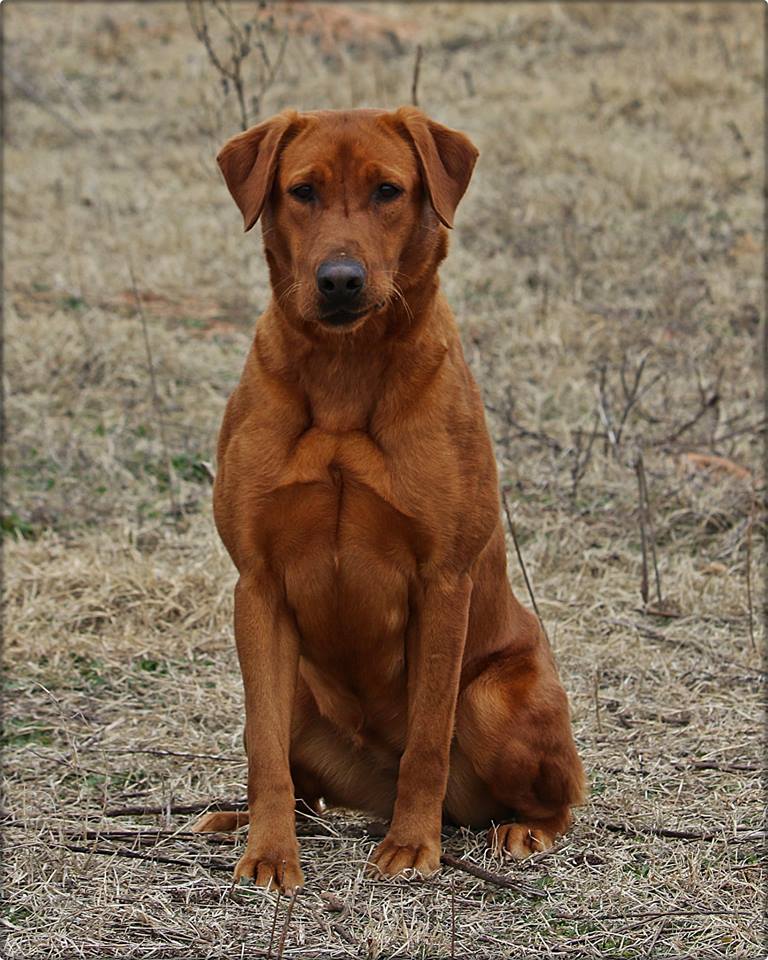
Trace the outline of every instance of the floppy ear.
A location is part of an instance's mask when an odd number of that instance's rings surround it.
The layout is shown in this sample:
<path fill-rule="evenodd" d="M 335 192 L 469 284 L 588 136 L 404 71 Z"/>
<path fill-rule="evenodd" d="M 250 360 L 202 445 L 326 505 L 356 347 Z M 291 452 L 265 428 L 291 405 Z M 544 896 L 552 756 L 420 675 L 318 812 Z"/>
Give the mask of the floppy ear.
<path fill-rule="evenodd" d="M 394 115 L 404 126 L 414 145 L 418 156 L 424 181 L 432 206 L 441 222 L 447 227 L 452 228 L 455 211 L 468 186 L 479 151 L 465 135 L 430 119 L 420 110 L 410 107 L 402 107 Z"/>
<path fill-rule="evenodd" d="M 229 139 L 217 155 L 217 161 L 229 190 L 243 216 L 245 231 L 249 231 L 259 218 L 273 182 L 279 151 L 289 130 L 298 118 L 296 111 L 285 111 Z"/>

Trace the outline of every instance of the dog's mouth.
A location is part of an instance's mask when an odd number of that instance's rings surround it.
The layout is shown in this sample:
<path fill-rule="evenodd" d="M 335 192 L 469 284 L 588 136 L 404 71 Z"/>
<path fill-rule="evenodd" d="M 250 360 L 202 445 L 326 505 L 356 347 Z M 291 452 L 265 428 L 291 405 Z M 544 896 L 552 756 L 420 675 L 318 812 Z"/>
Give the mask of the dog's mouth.
<path fill-rule="evenodd" d="M 342 310 L 330 311 L 319 314 L 319 320 L 322 325 L 332 328 L 341 329 L 350 327 L 354 325 L 363 318 L 383 308 L 385 301 L 381 301 L 369 305 L 358 310 Z"/>
<path fill-rule="evenodd" d="M 319 319 L 322 324 L 332 327 L 345 327 L 353 324 L 367 314 L 371 312 L 371 308 L 366 308 L 361 310 L 355 311 L 342 310 L 320 314 Z"/>

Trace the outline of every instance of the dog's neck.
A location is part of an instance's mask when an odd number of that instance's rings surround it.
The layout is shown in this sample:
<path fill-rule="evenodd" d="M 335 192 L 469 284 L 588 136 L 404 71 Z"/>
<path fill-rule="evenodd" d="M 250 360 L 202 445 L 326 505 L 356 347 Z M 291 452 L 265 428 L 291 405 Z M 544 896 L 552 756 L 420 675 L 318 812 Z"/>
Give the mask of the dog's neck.
<path fill-rule="evenodd" d="M 312 425 L 331 432 L 368 431 L 375 416 L 391 406 L 395 397 L 399 408 L 410 402 L 416 402 L 424 385 L 429 382 L 448 351 L 449 341 L 457 336 L 455 325 L 440 292 L 439 280 L 435 277 L 416 291 L 408 291 L 404 301 L 396 301 L 350 333 L 319 330 L 308 323 L 298 324 L 286 315 L 274 298 L 259 322 L 254 343 L 255 358 L 265 373 L 297 388 L 296 394 L 306 406 Z"/>

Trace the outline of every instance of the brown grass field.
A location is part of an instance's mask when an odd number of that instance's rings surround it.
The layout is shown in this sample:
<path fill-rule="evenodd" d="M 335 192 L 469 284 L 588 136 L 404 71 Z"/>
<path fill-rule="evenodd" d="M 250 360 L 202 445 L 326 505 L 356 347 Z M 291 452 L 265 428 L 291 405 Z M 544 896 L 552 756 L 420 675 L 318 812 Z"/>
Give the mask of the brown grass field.
<path fill-rule="evenodd" d="M 482 152 L 441 273 L 480 386 L 518 539 L 567 689 L 592 792 L 571 833 L 550 852 L 521 863 L 494 863 L 476 832 L 447 831 L 444 850 L 522 886 L 521 892 L 449 867 L 426 883 L 370 881 L 361 872 L 380 826 L 343 810 L 299 822 L 307 886 L 292 902 L 251 886 L 229 887 L 242 836 L 191 836 L 185 806 L 244 796 L 241 687 L 231 632 L 232 568 L 212 525 L 209 472 L 219 420 L 269 291 L 257 233 L 246 235 L 213 161 L 219 145 L 239 128 L 237 97 L 223 88 L 190 26 L 184 3 L 11 3 L 5 5 L 5 646 L 5 948 L 13 960 L 195 960 L 249 958 L 758 958 L 762 940 L 764 593 L 765 414 L 761 371 L 763 296 L 763 5 L 759 3 L 301 4 L 256 10 L 275 81 L 247 59 L 245 78 L 251 120 L 283 108 L 391 106 L 410 101 L 417 43 L 423 45 L 417 95 L 424 110 L 472 136 Z M 649 602 L 642 598 L 641 510 L 635 464 L 641 453 L 647 488 L 646 539 L 655 544 L 662 605 L 649 559 Z M 521 599 L 527 592 L 510 538 L 510 577 Z M 111 812 L 153 806 L 159 814 Z"/>

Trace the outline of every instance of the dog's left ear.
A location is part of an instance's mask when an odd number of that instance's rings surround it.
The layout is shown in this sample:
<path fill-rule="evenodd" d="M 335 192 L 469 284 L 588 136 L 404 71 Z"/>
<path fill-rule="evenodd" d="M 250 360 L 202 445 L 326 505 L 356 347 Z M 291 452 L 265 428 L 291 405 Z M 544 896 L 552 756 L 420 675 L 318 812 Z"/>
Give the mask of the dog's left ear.
<path fill-rule="evenodd" d="M 285 111 L 231 138 L 217 154 L 217 161 L 232 196 L 243 215 L 246 233 L 252 228 L 260 216 L 273 182 L 278 156 L 287 134 L 299 119 L 296 111 Z"/>
<path fill-rule="evenodd" d="M 395 119 L 401 123 L 414 144 L 419 160 L 425 185 L 433 208 L 441 222 L 447 227 L 452 228 L 455 211 L 468 186 L 479 152 L 472 142 L 463 133 L 449 128 L 428 118 L 422 111 L 412 107 L 401 107 L 395 114 Z"/>

